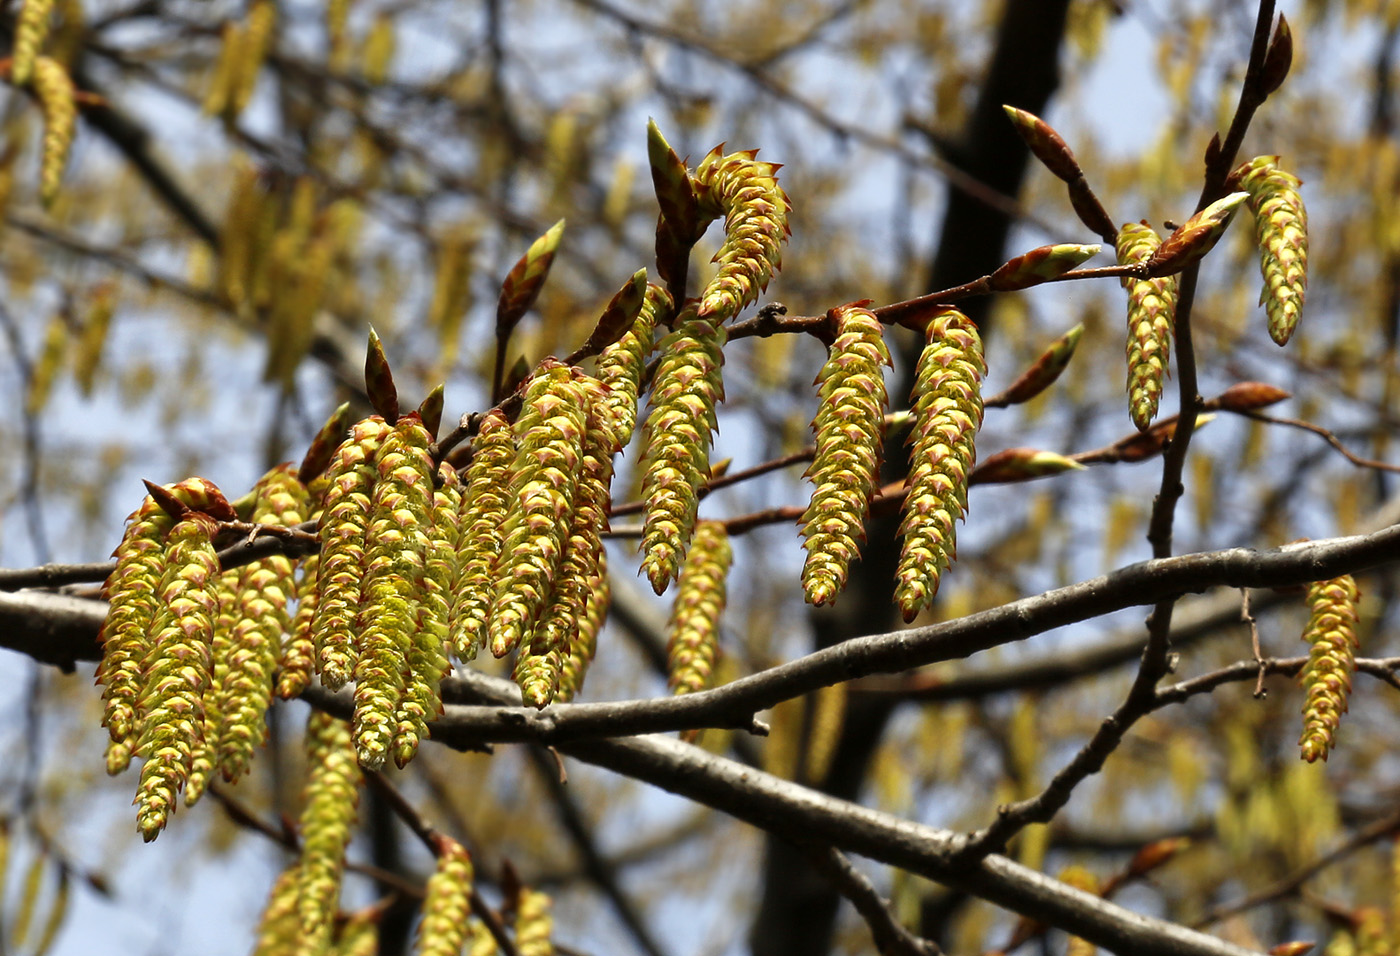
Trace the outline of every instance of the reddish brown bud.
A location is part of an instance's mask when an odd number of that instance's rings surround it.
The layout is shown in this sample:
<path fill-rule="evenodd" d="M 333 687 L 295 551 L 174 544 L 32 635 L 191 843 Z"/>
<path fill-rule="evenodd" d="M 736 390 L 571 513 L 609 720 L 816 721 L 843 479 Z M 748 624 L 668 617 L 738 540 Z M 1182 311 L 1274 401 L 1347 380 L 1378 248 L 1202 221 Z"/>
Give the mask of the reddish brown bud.
<path fill-rule="evenodd" d="M 373 409 L 390 425 L 394 424 L 399 416 L 399 403 L 397 391 L 382 343 L 376 331 L 371 327 L 369 334 L 369 341 L 365 369 L 366 388 L 369 401 Z"/>
<path fill-rule="evenodd" d="M 1231 386 L 1213 400 L 1207 403 L 1208 407 L 1234 412 L 1245 412 L 1270 406 L 1291 397 L 1291 393 L 1275 386 L 1260 382 L 1243 382 Z"/>

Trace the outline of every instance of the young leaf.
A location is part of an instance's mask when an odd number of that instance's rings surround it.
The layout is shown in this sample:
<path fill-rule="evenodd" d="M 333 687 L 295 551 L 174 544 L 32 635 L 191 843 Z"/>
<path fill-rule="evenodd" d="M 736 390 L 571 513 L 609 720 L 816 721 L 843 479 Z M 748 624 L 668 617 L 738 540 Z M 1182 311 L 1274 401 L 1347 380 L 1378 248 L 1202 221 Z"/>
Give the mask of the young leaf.
<path fill-rule="evenodd" d="M 1068 331 L 1043 352 L 1032 365 L 1028 368 L 1004 391 L 986 400 L 985 407 L 1005 407 L 1023 403 L 1037 396 L 1057 380 L 1072 359 L 1085 327 L 1080 323 Z"/>

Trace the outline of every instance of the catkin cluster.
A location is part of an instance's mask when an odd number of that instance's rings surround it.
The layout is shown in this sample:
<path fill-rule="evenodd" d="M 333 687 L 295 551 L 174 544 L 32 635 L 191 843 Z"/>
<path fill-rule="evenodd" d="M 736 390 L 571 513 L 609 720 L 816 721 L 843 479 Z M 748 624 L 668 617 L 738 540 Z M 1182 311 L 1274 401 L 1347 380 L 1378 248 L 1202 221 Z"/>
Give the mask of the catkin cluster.
<path fill-rule="evenodd" d="M 802 522 L 807 558 L 801 575 L 806 601 L 818 606 L 833 603 L 845 585 L 849 568 L 864 538 L 863 524 L 877 484 L 884 434 L 884 414 L 888 403 L 882 368 L 892 363 L 878 318 L 865 307 L 847 306 L 832 311 L 836 334 L 827 360 L 816 380 L 821 404 L 812 425 L 818 451 L 805 475 L 816 485 Z"/>
<path fill-rule="evenodd" d="M 926 345 L 919 359 L 913 397 L 914 428 L 911 437 L 910 470 L 900 532 L 904 540 L 897 568 L 896 600 L 906 621 L 910 621 L 934 598 L 942 575 L 956 557 L 956 523 L 966 511 L 968 479 L 975 461 L 974 439 L 982 419 L 981 380 L 985 373 L 980 337 L 974 324 L 956 309 L 948 308 L 928 322 Z"/>
<path fill-rule="evenodd" d="M 1300 194 L 1301 180 L 1278 166 L 1278 156 L 1259 156 L 1244 164 L 1233 173 L 1231 179 L 1248 194 L 1247 204 L 1253 214 L 1263 282 L 1260 301 L 1266 308 L 1270 337 L 1281 346 L 1286 344 L 1296 327 L 1304 303 L 1307 281 L 1307 218 Z"/>
<path fill-rule="evenodd" d="M 164 827 L 179 795 L 194 773 L 221 766 L 227 776 L 235 775 L 235 764 L 216 761 L 203 770 L 196 761 L 224 738 L 246 735 L 241 710 L 223 719 L 208 720 L 208 710 L 217 715 L 214 650 L 221 617 L 242 624 L 236 613 L 221 614 L 221 580 L 219 560 L 213 544 L 220 522 L 234 519 L 235 512 L 215 485 L 197 477 L 166 488 L 151 486 L 151 493 L 129 520 L 127 530 L 115 553 L 118 563 L 103 588 L 111 609 L 100 634 L 105 652 L 96 678 L 105 688 L 104 722 L 109 732 L 107 761 L 109 773 L 121 773 L 135 755 L 144 759 L 136 798 L 139 832 L 150 842 Z M 227 668 L 228 657 L 217 659 Z"/>
<path fill-rule="evenodd" d="M 1124 286 L 1128 291 L 1127 383 L 1130 415 L 1138 430 L 1147 430 L 1156 415 L 1169 363 L 1179 276 L 1172 275 L 1158 278 L 1124 279 Z M 1124 265 L 1147 262 L 1161 245 L 1160 236 L 1145 222 L 1124 224 L 1117 235 L 1117 261 Z"/>
<path fill-rule="evenodd" d="M 1358 591 L 1355 581 L 1349 574 L 1334 579 L 1313 583 L 1308 592 L 1310 616 L 1302 638 L 1310 645 L 1309 659 L 1299 678 L 1307 694 L 1303 709 L 1304 725 L 1300 741 L 1302 759 L 1311 762 L 1327 759 L 1343 714 L 1347 711 L 1358 641 L 1356 632 Z"/>

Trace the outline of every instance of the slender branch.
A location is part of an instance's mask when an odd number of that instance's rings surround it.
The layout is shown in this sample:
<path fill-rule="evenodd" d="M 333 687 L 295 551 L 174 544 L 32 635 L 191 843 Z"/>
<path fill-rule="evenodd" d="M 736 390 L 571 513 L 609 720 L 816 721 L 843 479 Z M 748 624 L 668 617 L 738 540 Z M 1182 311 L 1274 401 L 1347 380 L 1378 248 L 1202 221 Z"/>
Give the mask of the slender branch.
<path fill-rule="evenodd" d="M 834 847 L 807 847 L 809 859 L 835 886 L 838 891 L 848 900 L 866 922 L 878 952 L 883 956 L 941 956 L 942 951 L 932 940 L 921 938 L 902 926 L 890 908 L 890 903 L 882 897 L 866 876 L 857 869 L 845 855 Z"/>
<path fill-rule="evenodd" d="M 1273 416 L 1257 411 L 1247 411 L 1239 413 L 1253 419 L 1266 423 L 1282 425 L 1307 431 L 1321 437 L 1332 447 L 1345 457 L 1349 462 L 1358 467 L 1385 471 L 1393 473 L 1400 473 L 1400 466 L 1374 459 L 1365 458 L 1357 455 L 1346 448 L 1333 432 L 1324 427 L 1299 419 Z"/>
<path fill-rule="evenodd" d="M 790 840 L 822 840 L 841 850 L 854 852 L 964 890 L 1021 914 L 1053 925 L 1118 953 L 1139 956 L 1245 956 L 1243 948 L 1177 925 L 1135 913 L 995 855 L 960 866 L 956 857 L 964 842 L 958 835 L 837 799 L 677 741 L 654 736 L 630 740 L 575 741 L 561 748 L 566 754 L 649 783 L 721 811 Z M 498 705 L 517 699 L 519 691 L 511 682 L 475 675 L 472 692 L 478 701 Z M 434 727 L 434 739 L 454 747 L 461 742 L 455 732 L 441 721 Z"/>
<path fill-rule="evenodd" d="M 1248 911 L 1257 907 L 1294 894 L 1309 880 L 1325 869 L 1347 858 L 1359 849 L 1400 831 L 1400 809 L 1363 828 L 1342 844 L 1304 865 L 1282 879 L 1258 891 L 1233 902 L 1212 908 L 1193 923 L 1194 927 L 1201 928 Z"/>

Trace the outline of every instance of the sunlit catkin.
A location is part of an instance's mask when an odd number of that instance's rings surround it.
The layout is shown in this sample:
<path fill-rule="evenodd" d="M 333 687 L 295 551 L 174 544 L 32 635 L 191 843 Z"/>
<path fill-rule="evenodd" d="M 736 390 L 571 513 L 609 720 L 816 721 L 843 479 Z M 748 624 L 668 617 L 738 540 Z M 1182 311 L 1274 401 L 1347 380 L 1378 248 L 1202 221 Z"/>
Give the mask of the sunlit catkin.
<path fill-rule="evenodd" d="M 1127 385 L 1131 420 L 1139 430 L 1147 430 L 1156 415 L 1164 381 L 1168 371 L 1179 277 L 1174 275 L 1160 278 L 1122 280 L 1128 292 L 1128 330 L 1126 350 L 1128 369 Z M 1125 265 L 1146 262 L 1161 245 L 1160 237 L 1144 222 L 1124 224 L 1119 233 L 1117 243 L 1118 262 Z"/>
<path fill-rule="evenodd" d="M 1356 635 L 1358 590 L 1351 575 L 1313 583 L 1308 592 L 1310 616 L 1302 638 L 1310 645 L 1309 659 L 1298 679 L 1307 693 L 1303 709 L 1304 725 L 1300 743 L 1302 759 L 1311 762 L 1327 759 L 1343 714 L 1347 711 L 1358 640 Z"/>
<path fill-rule="evenodd" d="M 437 862 L 435 872 L 428 880 L 416 948 L 417 956 L 458 956 L 469 936 L 470 898 L 474 876 L 472 860 L 466 848 L 452 838 L 436 835 Z"/>
<path fill-rule="evenodd" d="M 147 843 L 159 836 L 189 775 L 194 748 L 203 743 L 203 698 L 210 681 L 212 635 L 218 599 L 215 591 L 220 562 L 211 540 L 218 527 L 211 517 L 192 511 L 172 528 L 166 540 L 165 570 L 156 593 L 160 608 L 143 666 L 143 686 L 139 703 L 144 725 L 135 753 L 144 759 L 136 800 L 139 830 Z"/>
<path fill-rule="evenodd" d="M 526 389 L 523 408 L 515 427 L 518 448 L 503 535 L 502 550 L 496 572 L 497 586 L 487 625 L 492 654 L 502 658 L 532 633 L 552 591 L 573 516 L 585 427 L 586 400 L 582 389 L 574 382 L 569 367 L 549 359 L 537 369 Z"/>
<path fill-rule="evenodd" d="M 1256 241 L 1259 248 L 1263 286 L 1260 301 L 1266 308 L 1270 337 L 1281 346 L 1287 343 L 1297 325 L 1305 299 L 1307 280 L 1307 217 L 1300 193 L 1301 180 L 1277 166 L 1279 156 L 1259 156 L 1243 165 L 1232 176 L 1249 195 L 1247 203 L 1255 218 Z"/>
<path fill-rule="evenodd" d="M 732 560 L 732 547 L 722 522 L 702 521 L 697 524 L 693 541 L 678 581 L 677 593 L 668 626 L 668 684 L 675 694 L 699 692 L 709 686 L 718 647 L 720 618 L 725 608 L 727 596 L 727 576 Z"/>
<path fill-rule="evenodd" d="M 246 773 L 254 751 L 266 738 L 265 714 L 270 703 L 282 635 L 290 629 L 288 606 L 296 590 L 293 562 L 285 556 L 275 555 L 239 568 L 235 588 L 237 600 L 225 668 L 214 691 L 221 722 L 217 748 L 219 769 L 226 780 L 234 780 Z M 289 463 L 270 470 L 254 486 L 255 505 L 250 520 L 255 524 L 293 528 L 307 517 L 310 496 Z"/>
<path fill-rule="evenodd" d="M 272 887 L 259 924 L 252 956 L 280 956 L 295 953 L 301 934 L 297 911 L 299 888 L 299 868 L 294 864 L 280 874 Z"/>
<path fill-rule="evenodd" d="M 370 517 L 370 496 L 378 477 L 373 461 L 380 445 L 391 429 L 381 417 L 373 416 L 355 424 L 349 438 L 336 451 L 327 472 L 327 486 L 319 528 L 321 547 L 317 581 L 319 588 L 313 632 L 321 680 L 328 689 L 338 689 L 350 679 L 355 663 L 353 632 L 359 610 L 366 555 L 366 535 Z"/>
<path fill-rule="evenodd" d="M 446 463 L 438 469 L 440 485 L 433 493 L 432 520 L 428 530 L 428 548 L 424 558 L 424 571 L 417 610 L 417 624 L 407 656 L 409 676 L 403 699 L 395 715 L 397 723 L 394 744 L 394 760 L 402 768 L 412 757 L 429 723 L 442 711 L 438 684 L 448 669 L 448 622 L 452 587 L 456 573 L 457 525 L 461 488 L 456 472 Z"/>
<path fill-rule="evenodd" d="M 648 284 L 642 309 L 630 330 L 615 343 L 604 349 L 597 361 L 598 379 L 610 388 L 607 402 L 613 413 L 619 443 L 624 446 L 630 442 L 636 424 L 640 385 L 648 356 L 652 350 L 655 328 L 659 317 L 670 314 L 674 306 L 670 296 L 665 290 L 654 284 Z"/>
<path fill-rule="evenodd" d="M 462 495 L 458 529 L 457 580 L 452 589 L 454 596 L 449 630 L 452 653 L 463 662 L 473 659 L 483 643 L 495 584 L 493 573 L 500 549 L 516 454 L 512 427 L 503 413 L 493 409 L 483 417 L 473 447 L 473 457 L 466 473 L 466 486 Z"/>
<path fill-rule="evenodd" d="M 578 623 L 578 630 L 568 656 L 562 662 L 556 701 L 570 702 L 582 689 L 587 672 L 597 651 L 597 641 L 611 603 L 611 593 L 606 566 L 606 551 L 600 551 L 598 556 L 597 571 L 587 583 L 585 613 Z"/>
<path fill-rule="evenodd" d="M 700 317 L 718 326 L 729 320 L 758 296 L 781 265 L 781 245 L 790 233 L 787 220 L 790 204 L 775 175 L 778 165 L 756 160 L 757 149 L 721 156 L 716 148 L 699 164 L 694 175 L 702 205 L 709 205 L 725 216 L 725 239 L 714 259 L 720 265 L 714 279 L 706 286 L 697 310 Z"/>
<path fill-rule="evenodd" d="M 108 757 L 108 773 L 117 774 L 126 768 L 141 729 L 137 702 L 144 684 L 143 669 L 160 603 L 159 594 L 166 565 L 165 540 L 176 521 L 148 495 L 136 512 L 129 516 L 125 534 L 113 554 L 117 565 L 103 586 L 103 598 L 109 602 L 109 611 L 98 637 L 104 653 L 97 669 L 97 683 L 104 685 L 104 724 L 108 729 L 111 741 Z M 203 508 L 221 496 L 214 483 L 194 477 L 166 488 L 192 508 Z"/>
<path fill-rule="evenodd" d="M 75 134 L 77 113 L 74 85 L 65 67 L 50 57 L 40 56 L 35 59 L 33 67 L 33 88 L 40 102 L 45 121 L 40 176 L 40 197 L 45 206 L 51 205 L 57 198 L 72 142 Z"/>
<path fill-rule="evenodd" d="M 419 620 L 418 596 L 422 593 L 431 524 L 434 467 L 428 452 L 432 439 L 415 414 L 402 417 L 381 442 L 374 463 L 377 475 L 372 494 L 360 608 L 357 621 L 353 732 L 359 759 L 367 769 L 380 769 L 389 753 L 411 756 L 430 716 L 425 702 L 432 697 L 430 715 L 436 717 L 436 682 L 440 677 L 441 648 L 419 655 L 413 647 Z M 418 672 L 410 671 L 410 658 L 423 665 Z"/>
<path fill-rule="evenodd" d="M 607 530 L 613 455 L 619 449 L 611 410 L 607 402 L 607 388 L 598 381 L 574 369 L 573 378 L 586 397 L 585 437 L 569 530 L 552 591 L 528 645 L 522 646 L 514 672 L 524 703 L 542 708 L 555 698 L 565 663 L 571 654 L 587 611 L 590 582 L 595 578 L 603 549 L 602 534 Z"/>
<path fill-rule="evenodd" d="M 816 487 L 802 521 L 807 555 L 802 577 L 806 601 L 818 606 L 833 603 L 845 586 L 850 564 L 859 552 L 859 543 L 864 540 L 864 521 L 877 484 L 884 434 L 884 413 L 888 402 L 882 367 L 892 364 L 879 320 L 867 308 L 848 306 L 832 310 L 837 332 L 827 360 L 817 378 L 820 406 L 812 424 L 816 439 L 816 454 L 806 474 Z"/>
<path fill-rule="evenodd" d="M 980 337 L 973 322 L 951 307 L 929 321 L 927 343 L 920 356 L 913 395 L 915 424 L 911 437 L 910 469 L 900 531 L 903 541 L 896 576 L 896 600 L 906 621 L 910 621 L 935 597 L 942 574 L 956 557 L 956 523 L 966 511 L 968 477 L 975 462 L 974 438 L 982 420 L 981 380 L 985 372 Z"/>
<path fill-rule="evenodd" d="M 642 568 L 656 593 L 661 594 L 678 571 L 694 529 L 700 486 L 708 479 L 710 442 L 717 423 L 717 407 L 724 397 L 722 378 L 723 353 L 726 333 L 716 322 L 699 317 L 690 306 L 679 315 L 673 331 L 661 344 L 661 356 L 652 385 L 649 414 L 645 422 L 642 497 L 645 504 L 642 545 Z"/>
<path fill-rule="evenodd" d="M 551 937 L 553 923 L 550 898 L 545 893 L 527 888 L 522 888 L 516 901 L 515 916 L 516 949 L 520 956 L 550 956 L 554 953 Z"/>
<path fill-rule="evenodd" d="M 357 761 L 349 725 L 320 711 L 312 711 L 306 730 L 306 761 L 309 773 L 299 825 L 302 848 L 299 867 L 297 910 L 303 939 L 313 952 L 328 941 L 338 903 L 345 850 L 350 841 L 356 820 L 362 772 Z"/>
<path fill-rule="evenodd" d="M 51 14 L 54 6 L 54 0 L 23 0 L 15 19 L 13 49 L 10 76 L 11 81 L 17 88 L 27 85 L 33 76 L 36 60 L 48 34 Z"/>

